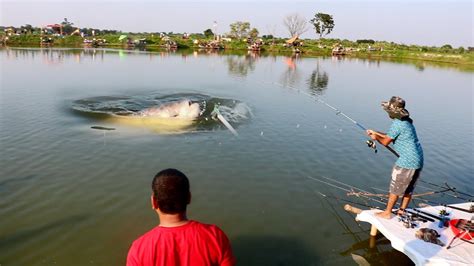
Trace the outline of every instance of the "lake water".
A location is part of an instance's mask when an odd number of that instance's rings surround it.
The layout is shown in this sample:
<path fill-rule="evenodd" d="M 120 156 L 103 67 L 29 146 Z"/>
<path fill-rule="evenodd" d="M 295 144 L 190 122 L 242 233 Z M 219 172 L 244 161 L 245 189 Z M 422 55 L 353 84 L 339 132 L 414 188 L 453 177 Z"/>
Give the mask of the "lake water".
<path fill-rule="evenodd" d="M 343 202 L 321 197 L 319 193 L 343 197 L 344 193 L 312 179 L 327 177 L 372 191 L 387 189 L 394 157 L 381 147 L 377 154 L 367 147 L 364 131 L 306 94 L 315 95 L 340 109 L 366 127 L 386 132 L 391 122 L 379 104 L 395 94 L 405 98 L 425 152 L 424 180 L 438 184 L 446 182 L 464 192 L 473 193 L 473 73 L 417 63 L 418 65 L 356 59 L 321 58 L 303 58 L 287 56 L 261 56 L 254 54 L 219 54 L 202 52 L 148 53 L 135 51 L 50 49 L 0 49 L 1 66 L 0 157 L 0 265 L 123 265 L 129 246 L 134 239 L 157 224 L 158 220 L 149 203 L 151 179 L 160 169 L 171 167 L 181 169 L 190 179 L 193 198 L 189 211 L 189 218 L 219 225 L 228 235 L 240 265 L 341 265 L 354 264 L 349 253 L 363 255 L 373 264 L 410 263 L 408 258 L 395 251 L 381 238 L 377 249 L 368 249 L 368 226 L 355 223 L 352 216 L 342 213 Z M 217 121 L 162 132 L 159 127 L 113 122 L 90 113 L 98 105 L 90 104 L 92 110 L 78 111 L 78 105 L 87 101 L 106 106 L 108 111 L 131 106 L 138 108 L 181 97 L 232 108 L 239 102 L 246 108 L 224 114 L 239 133 L 237 138 Z M 457 202 L 453 197 L 443 195 L 430 199 L 445 202 Z M 422 192 L 435 189 L 421 182 L 416 191 Z M 92 125 L 115 128 L 109 131 L 91 129 Z M 343 223 L 354 233 L 349 233 Z"/>

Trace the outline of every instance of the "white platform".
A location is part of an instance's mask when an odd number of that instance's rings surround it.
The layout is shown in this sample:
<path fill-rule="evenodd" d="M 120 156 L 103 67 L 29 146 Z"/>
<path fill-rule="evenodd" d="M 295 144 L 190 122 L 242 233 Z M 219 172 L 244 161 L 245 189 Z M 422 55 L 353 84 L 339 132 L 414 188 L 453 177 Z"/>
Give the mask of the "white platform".
<path fill-rule="evenodd" d="M 373 213 L 380 212 L 380 210 L 366 210 L 357 215 L 356 219 L 360 221 L 367 222 L 373 225 L 390 241 L 393 248 L 405 254 L 417 265 L 474 265 L 474 245 L 460 239 L 455 239 L 450 249 L 445 249 L 454 235 L 449 227 L 438 228 L 438 220 L 434 218 L 435 222 L 418 222 L 418 227 L 409 229 L 404 227 L 402 221 L 400 223 L 395 215 L 390 219 L 377 218 Z M 443 247 L 415 238 L 415 232 L 420 228 L 430 228 L 434 229 L 441 235 L 440 240 L 446 245 Z M 453 209 L 449 207 L 445 209 L 450 213 L 450 219 L 465 219 L 469 220 L 473 219 L 474 214 Z M 432 207 L 418 208 L 418 209 L 431 214 L 438 215 L 440 210 L 445 208 L 441 206 L 436 206 Z M 452 204 L 463 209 L 469 209 L 471 203 Z"/>

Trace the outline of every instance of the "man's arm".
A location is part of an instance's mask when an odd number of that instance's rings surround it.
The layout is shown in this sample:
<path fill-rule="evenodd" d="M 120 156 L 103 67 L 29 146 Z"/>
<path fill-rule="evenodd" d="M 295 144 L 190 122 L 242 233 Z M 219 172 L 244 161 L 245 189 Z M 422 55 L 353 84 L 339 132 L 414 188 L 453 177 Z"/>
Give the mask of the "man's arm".
<path fill-rule="evenodd" d="M 136 266 L 140 265 L 140 264 L 136 256 L 137 255 L 137 251 L 135 246 L 132 244 L 131 248 L 130 248 L 128 253 L 126 262 L 126 266 Z"/>
<path fill-rule="evenodd" d="M 372 139 L 377 141 L 381 144 L 385 146 L 387 146 L 394 140 L 387 135 L 380 132 L 378 132 L 369 129 L 368 131 L 367 129 L 367 135 Z"/>
<path fill-rule="evenodd" d="M 216 226 L 215 225 L 216 231 L 216 237 L 218 244 L 219 242 L 219 247 L 221 251 L 221 256 L 219 260 L 219 266 L 235 266 L 236 264 L 236 259 L 233 254 L 230 242 L 226 235 L 221 229 Z"/>

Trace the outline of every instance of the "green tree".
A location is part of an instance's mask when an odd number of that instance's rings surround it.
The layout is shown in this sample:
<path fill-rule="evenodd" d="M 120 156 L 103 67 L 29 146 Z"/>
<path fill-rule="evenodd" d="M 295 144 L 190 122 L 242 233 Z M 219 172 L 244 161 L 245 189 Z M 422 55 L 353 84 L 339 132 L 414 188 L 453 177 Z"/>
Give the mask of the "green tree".
<path fill-rule="evenodd" d="M 35 29 L 31 26 L 33 25 L 27 24 L 25 25 L 20 27 L 20 28 L 23 33 L 27 33 L 31 34 L 34 30 Z"/>
<path fill-rule="evenodd" d="M 456 49 L 457 53 L 465 53 L 465 51 L 466 51 L 464 47 L 460 46 L 460 47 Z"/>
<path fill-rule="evenodd" d="M 214 36 L 214 34 L 211 29 L 206 29 L 204 32 L 204 34 L 206 38 L 210 38 L 210 37 Z"/>
<path fill-rule="evenodd" d="M 250 24 L 251 23 L 247 22 L 238 21 L 231 24 L 230 25 L 230 30 L 231 28 L 230 35 L 236 38 L 243 39 L 241 38 L 247 37 L 249 29 L 250 29 Z"/>
<path fill-rule="evenodd" d="M 310 20 L 311 24 L 312 24 L 317 34 L 319 34 L 320 38 L 324 35 L 330 34 L 335 25 L 332 15 L 327 14 L 323 13 L 316 13 L 314 18 Z"/>
<path fill-rule="evenodd" d="M 64 18 L 64 21 L 60 23 L 63 27 L 63 33 L 68 35 L 72 33 L 75 30 L 73 26 L 74 24 L 75 23 L 69 22 L 67 18 Z"/>
<path fill-rule="evenodd" d="M 441 45 L 441 49 L 449 50 L 453 49 L 451 45 L 450 44 L 446 44 L 442 46 Z"/>
<path fill-rule="evenodd" d="M 259 32 L 256 28 L 252 28 L 249 33 L 249 36 L 253 39 L 257 38 L 259 34 Z"/>

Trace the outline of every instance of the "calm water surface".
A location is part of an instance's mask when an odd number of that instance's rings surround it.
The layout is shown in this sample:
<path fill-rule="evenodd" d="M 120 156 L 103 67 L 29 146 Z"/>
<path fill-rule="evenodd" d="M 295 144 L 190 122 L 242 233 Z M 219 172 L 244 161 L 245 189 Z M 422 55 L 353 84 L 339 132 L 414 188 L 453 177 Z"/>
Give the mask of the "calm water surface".
<path fill-rule="evenodd" d="M 151 209 L 149 201 L 151 179 L 157 171 L 169 167 L 181 169 L 190 177 L 193 200 L 188 212 L 191 218 L 219 225 L 229 236 L 240 265 L 352 265 L 351 253 L 362 255 L 374 264 L 409 263 L 409 259 L 391 249 L 389 243 L 380 238 L 377 249 L 368 249 L 367 225 L 358 226 L 351 216 L 341 212 L 342 202 L 321 198 L 319 193 L 342 196 L 340 192 L 307 177 L 328 177 L 370 190 L 387 188 L 394 157 L 383 149 L 377 155 L 364 144 L 366 138 L 361 130 L 326 107 L 292 88 L 322 97 L 368 127 L 386 131 L 391 123 L 379 102 L 397 94 L 406 99 L 425 152 L 424 180 L 440 184 L 446 182 L 473 194 L 473 74 L 451 69 L 362 60 L 339 60 L 335 58 L 294 58 L 282 56 L 226 55 L 199 53 L 150 53 L 104 50 L 47 50 L 9 49 L 0 51 L 1 65 L 0 146 L 0 265 L 122 265 L 129 246 L 134 239 L 157 224 L 157 218 Z M 110 122 L 73 110 L 74 104 L 83 99 L 134 98 L 140 103 L 169 95 L 200 95 L 244 103 L 250 110 L 247 118 L 235 122 L 238 138 L 217 123 L 178 134 L 163 134 L 151 128 Z M 93 130 L 91 126 L 115 127 L 113 131 Z M 455 202 L 449 196 L 440 196 L 436 201 Z M 429 190 L 419 184 L 418 192 Z M 343 222 L 354 234 L 348 233 Z"/>

